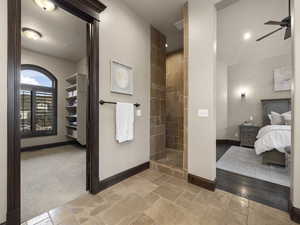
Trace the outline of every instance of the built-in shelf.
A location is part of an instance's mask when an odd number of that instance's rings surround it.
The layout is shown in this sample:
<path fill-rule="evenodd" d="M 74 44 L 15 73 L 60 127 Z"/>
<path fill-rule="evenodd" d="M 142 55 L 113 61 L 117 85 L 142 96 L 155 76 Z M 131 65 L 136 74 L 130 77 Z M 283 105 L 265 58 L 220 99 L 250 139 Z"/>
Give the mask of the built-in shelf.
<path fill-rule="evenodd" d="M 66 97 L 67 100 L 72 100 L 77 98 L 77 96 L 69 96 L 71 97 Z"/>
<path fill-rule="evenodd" d="M 77 106 L 78 105 L 73 105 L 75 106 L 66 106 L 66 108 L 70 108 L 74 109 L 75 108 L 76 110 Z"/>
<path fill-rule="evenodd" d="M 70 86 L 69 86 L 65 89 L 68 91 L 76 90 L 77 88 L 77 84 L 75 84 Z"/>
<path fill-rule="evenodd" d="M 77 115 L 68 115 L 65 117 L 72 118 L 77 118 Z"/>
<path fill-rule="evenodd" d="M 77 126 L 71 125 L 67 125 L 66 127 L 68 128 L 77 129 Z"/>
<path fill-rule="evenodd" d="M 86 145 L 86 116 L 87 100 L 88 92 L 87 94 L 88 82 L 88 76 L 83 74 L 76 73 L 64 79 L 66 80 L 66 85 L 65 89 L 66 93 L 66 110 L 69 115 L 66 116 L 66 121 L 67 137 L 75 139 L 82 145 Z M 70 121 L 76 122 L 76 125 L 70 125 Z M 76 115 L 73 113 L 76 112 Z"/>
<path fill-rule="evenodd" d="M 77 82 L 77 78 L 78 74 L 76 73 L 66 78 L 66 81 L 71 84 L 76 84 Z"/>
<path fill-rule="evenodd" d="M 77 138 L 71 135 L 65 135 L 68 137 L 73 139 L 77 139 Z"/>

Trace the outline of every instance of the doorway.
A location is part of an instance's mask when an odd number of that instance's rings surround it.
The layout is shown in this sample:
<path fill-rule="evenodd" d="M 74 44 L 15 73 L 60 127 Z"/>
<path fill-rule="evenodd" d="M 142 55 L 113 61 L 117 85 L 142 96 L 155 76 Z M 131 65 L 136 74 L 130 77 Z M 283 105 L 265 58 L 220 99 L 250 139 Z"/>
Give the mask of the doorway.
<path fill-rule="evenodd" d="M 9 32 L 8 43 L 8 166 L 7 197 L 7 224 L 12 225 L 20 224 L 21 220 L 20 204 L 21 200 L 21 187 L 20 182 L 21 168 L 21 146 L 20 139 L 21 135 L 20 128 L 20 82 L 21 60 L 21 0 L 8 0 L 8 28 Z M 99 133 L 99 108 L 98 104 L 99 82 L 99 15 L 105 8 L 103 4 L 97 1 L 92 0 L 86 1 L 69 1 L 53 0 L 55 7 L 59 7 L 86 22 L 87 26 L 87 58 L 89 85 L 88 85 L 87 124 L 87 142 L 86 179 L 87 189 L 90 193 L 95 194 L 100 191 L 99 182 L 99 145 L 98 141 Z"/>
<path fill-rule="evenodd" d="M 269 1 L 258 1 L 236 1 L 228 5 L 218 4 L 218 37 L 216 94 L 217 100 L 217 187 L 249 199 L 286 211 L 288 210 L 289 195 L 291 183 L 290 175 L 291 155 L 291 145 L 292 129 L 291 125 L 292 111 L 291 101 L 292 95 L 291 91 L 292 71 L 292 49 L 291 24 L 284 22 L 284 27 L 277 27 L 281 20 L 290 21 L 290 1 L 274 1 L 271 6 Z M 256 18 L 250 21 L 247 15 L 256 13 Z M 277 146 L 275 142 L 279 140 L 283 140 Z"/>

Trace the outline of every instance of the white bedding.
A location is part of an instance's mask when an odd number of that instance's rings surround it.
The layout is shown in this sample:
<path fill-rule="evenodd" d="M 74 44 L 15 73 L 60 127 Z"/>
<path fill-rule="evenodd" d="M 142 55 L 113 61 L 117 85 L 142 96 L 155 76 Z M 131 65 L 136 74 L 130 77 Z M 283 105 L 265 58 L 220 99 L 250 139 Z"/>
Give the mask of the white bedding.
<path fill-rule="evenodd" d="M 291 146 L 291 126 L 285 125 L 269 125 L 260 129 L 256 139 L 258 139 L 255 143 L 255 148 L 256 154 L 260 155 L 261 154 L 268 151 L 275 149 L 283 153 L 285 152 L 284 149 L 286 147 Z"/>

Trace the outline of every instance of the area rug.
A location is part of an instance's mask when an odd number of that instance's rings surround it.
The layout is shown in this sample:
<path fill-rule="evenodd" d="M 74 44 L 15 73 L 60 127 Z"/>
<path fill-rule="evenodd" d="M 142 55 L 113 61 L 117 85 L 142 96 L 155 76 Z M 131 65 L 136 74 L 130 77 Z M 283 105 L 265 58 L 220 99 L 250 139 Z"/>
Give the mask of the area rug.
<path fill-rule="evenodd" d="M 290 184 L 289 170 L 287 166 L 286 168 L 262 164 L 262 156 L 256 155 L 254 149 L 236 146 L 232 146 L 220 159 L 217 163 L 217 168 L 220 169 L 231 172 L 254 178 L 289 187 Z"/>

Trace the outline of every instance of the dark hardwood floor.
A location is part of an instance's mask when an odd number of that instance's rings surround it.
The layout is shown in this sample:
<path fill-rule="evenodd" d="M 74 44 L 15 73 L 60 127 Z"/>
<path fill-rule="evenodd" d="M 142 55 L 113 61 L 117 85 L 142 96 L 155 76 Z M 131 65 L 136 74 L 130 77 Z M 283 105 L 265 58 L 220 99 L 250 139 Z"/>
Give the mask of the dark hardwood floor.
<path fill-rule="evenodd" d="M 232 145 L 230 144 L 223 143 L 221 144 L 217 144 L 216 149 L 216 160 L 218 161 L 229 149 Z"/>
<path fill-rule="evenodd" d="M 288 204 L 289 198 L 290 188 L 276 184 L 261 180 L 226 171 L 217 168 L 217 188 L 237 195 L 267 205 L 284 211 L 288 211 Z M 226 152 L 231 146 L 230 144 L 217 144 L 217 149 L 216 160 L 218 161 Z"/>

